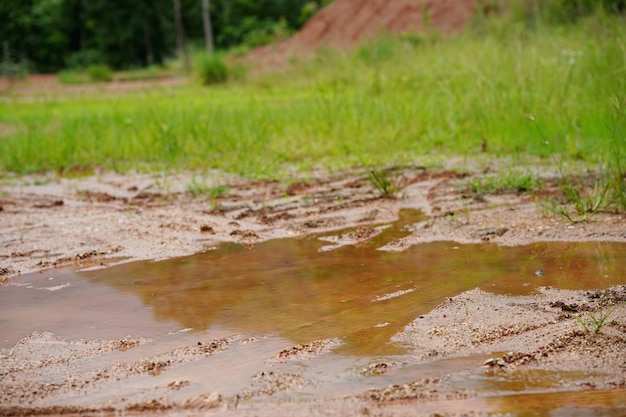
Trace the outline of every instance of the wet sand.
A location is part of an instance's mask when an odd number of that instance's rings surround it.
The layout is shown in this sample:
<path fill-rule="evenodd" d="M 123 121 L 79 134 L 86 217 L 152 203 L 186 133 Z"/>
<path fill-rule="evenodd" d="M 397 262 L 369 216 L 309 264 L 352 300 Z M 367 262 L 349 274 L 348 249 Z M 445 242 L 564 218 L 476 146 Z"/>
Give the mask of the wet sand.
<path fill-rule="evenodd" d="M 218 200 L 186 194 L 187 175 L 170 176 L 167 191 L 158 187 L 153 176 L 104 174 L 78 180 L 21 178 L 3 183 L 0 217 L 3 250 L 0 257 L 1 291 L 20 291 L 19 283 L 27 282 L 42 295 L 35 306 L 5 305 L 1 323 L 34 321 L 41 314 L 43 326 L 2 333 L 0 415 L 146 413 L 238 415 L 403 415 L 457 415 L 578 409 L 594 414 L 626 412 L 626 313 L 623 276 L 602 285 L 602 291 L 548 288 L 523 296 L 497 295 L 508 291 L 471 286 L 411 316 L 386 336 L 403 350 L 356 355 L 345 351 L 345 340 L 311 336 L 297 342 L 274 332 L 211 327 L 191 332 L 170 314 L 155 320 L 154 303 L 110 284 L 79 284 L 87 278 L 74 275 L 71 288 L 63 288 L 76 269 L 130 267 L 132 261 L 174 258 L 212 250 L 225 241 L 253 247 L 277 238 L 323 236 L 320 244 L 332 252 L 344 247 L 368 247 L 405 209 L 422 211 L 424 217 L 410 219 L 399 236 L 388 236 L 383 249 L 404 252 L 420 243 L 436 241 L 466 244 L 526 245 L 542 241 L 626 242 L 625 216 L 602 213 L 583 224 L 571 224 L 560 217 L 544 216 L 536 207 L 533 196 L 523 193 L 473 196 L 463 191 L 463 174 L 407 168 L 403 173 L 401 199 L 380 199 L 359 170 L 290 183 L 251 182 L 229 177 L 229 191 Z M 64 312 L 46 305 L 52 293 L 72 295 L 68 290 L 85 290 L 84 304 Z M 588 320 L 615 306 L 609 320 L 598 334 L 585 332 L 576 317 Z M 380 287 L 371 297 L 411 297 L 411 288 Z M 50 329 L 60 329 L 68 314 L 81 320 L 67 334 L 51 334 Z M 80 316 L 81 308 L 103 312 L 95 317 Z M 113 310 L 110 302 L 93 303 L 95 297 L 120 301 Z M 36 281 L 26 273 L 45 271 Z M 525 271 L 531 273 L 538 267 L 531 263 Z M 556 273 L 541 265 L 549 277 Z M 216 185 L 227 179 L 215 177 Z"/>

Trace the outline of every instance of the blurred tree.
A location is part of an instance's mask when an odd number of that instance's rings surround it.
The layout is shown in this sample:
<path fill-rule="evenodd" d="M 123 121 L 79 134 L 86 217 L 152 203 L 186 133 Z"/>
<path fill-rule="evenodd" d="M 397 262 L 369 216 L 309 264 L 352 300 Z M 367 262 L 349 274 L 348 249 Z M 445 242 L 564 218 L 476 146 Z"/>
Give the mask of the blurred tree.
<path fill-rule="evenodd" d="M 182 17 L 182 9 L 181 0 L 173 0 L 174 10 L 174 19 L 176 31 L 176 52 L 179 57 L 183 57 L 185 53 L 185 48 L 184 44 L 185 42 L 184 29 Z"/>
<path fill-rule="evenodd" d="M 62 11 L 62 0 L 1 0 L 0 5 L 0 43 L 8 45 L 11 54 L 24 57 L 30 62 L 33 70 L 48 71 L 56 68 L 63 64 L 63 60 L 68 47 L 66 38 L 63 32 L 64 21 Z"/>
<path fill-rule="evenodd" d="M 105 63 L 117 68 L 147 65 L 151 63 L 160 63 L 167 55 L 171 54 L 175 38 L 172 3 L 166 0 L 118 0 L 115 6 L 111 6 L 109 2 L 94 0 L 73 0 L 82 2 L 84 9 L 83 21 L 86 35 L 79 53 L 86 51 L 96 51 L 100 56 L 93 56 Z"/>
<path fill-rule="evenodd" d="M 212 53 L 214 50 L 213 32 L 212 27 L 210 12 L 210 0 L 202 0 L 202 14 L 204 31 L 205 41 L 205 45 L 207 53 Z"/>
<path fill-rule="evenodd" d="M 39 72 L 52 72 L 68 67 L 84 67 L 95 64 L 107 64 L 115 68 L 123 68 L 158 64 L 182 47 L 179 40 L 182 27 L 188 44 L 195 45 L 213 43 L 215 48 L 226 49 L 245 43 L 248 47 L 267 42 L 296 30 L 318 9 L 330 1 L 326 0 L 120 0 L 113 2 L 102 0 L 0 0 L 0 44 L 7 44 L 13 55 L 25 57 L 31 64 L 32 70 Z M 207 18 L 211 30 L 207 31 Z"/>

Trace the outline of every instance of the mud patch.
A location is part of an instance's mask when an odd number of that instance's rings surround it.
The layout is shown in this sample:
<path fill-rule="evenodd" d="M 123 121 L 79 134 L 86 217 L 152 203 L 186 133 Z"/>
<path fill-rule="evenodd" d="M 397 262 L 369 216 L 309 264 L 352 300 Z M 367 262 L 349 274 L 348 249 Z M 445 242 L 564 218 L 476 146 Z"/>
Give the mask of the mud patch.
<path fill-rule="evenodd" d="M 214 409 L 225 415 L 415 415 L 417 403 L 423 415 L 563 410 L 626 412 L 624 374 L 625 306 L 620 242 L 626 242 L 624 216 L 601 213 L 585 224 L 573 224 L 538 212 L 532 197 L 524 193 L 466 196 L 461 173 L 405 168 L 401 199 L 381 199 L 360 170 L 318 175 L 289 184 L 272 181 L 252 182 L 230 177 L 228 191 L 217 200 L 185 192 L 190 176 L 174 175 L 163 189 L 152 176 L 99 173 L 98 177 L 4 183 L 0 214 L 2 301 L 2 396 L 1 415 L 133 413 L 179 415 Z M 577 318 L 586 322 L 617 306 L 599 333 L 586 333 Z M 90 273 L 49 270 L 58 265 L 105 268 L 116 267 Z M 312 299 L 325 307 L 317 311 L 306 306 Z M 79 321 L 68 332 L 67 316 Z M 168 259 L 164 262 L 134 263 L 130 261 Z M 26 303 L 20 294 L 37 299 Z M 199 252 L 195 258 L 177 258 Z M 35 277 L 25 273 L 47 271 Z M 211 277 L 212 268 L 223 272 Z"/>
<path fill-rule="evenodd" d="M 596 335 L 581 331 L 574 314 L 565 315 L 560 308 L 551 306 L 557 300 L 587 305 L 591 313 L 602 307 L 607 293 L 619 300 L 626 289 L 621 286 L 609 289 L 596 299 L 595 292 L 546 289 L 534 296 L 501 296 L 474 290 L 456 296 L 410 324 L 397 338 L 411 347 L 407 354 L 373 359 L 335 355 L 337 341 L 323 340 L 280 348 L 281 342 L 235 335 L 211 339 L 188 333 L 154 339 L 129 339 L 104 341 L 63 339 L 48 333 L 34 333 L 11 348 L 0 351 L 4 369 L 1 380 L 2 415 L 36 415 L 66 413 L 92 414 L 98 412 L 173 413 L 217 409 L 238 415 L 256 415 L 288 409 L 296 404 L 306 409 L 305 415 L 319 415 L 334 410 L 350 410 L 349 415 L 356 415 L 366 409 L 385 415 L 403 415 L 420 403 L 425 416 L 445 409 L 451 416 L 456 411 L 492 412 L 511 408 L 514 393 L 521 391 L 530 404 L 550 392 L 596 390 L 607 395 L 590 396 L 582 406 L 573 400 L 566 404 L 588 410 L 609 406 L 611 410 L 626 410 L 626 397 L 615 397 L 626 385 L 624 380 L 626 337 L 623 325 L 609 324 Z M 198 375 L 233 355 L 237 377 L 227 396 L 210 388 Z M 525 310 L 524 318 L 529 324 L 507 333 L 501 333 L 519 319 L 519 314 L 503 315 L 497 323 L 484 322 L 481 317 L 502 310 L 506 305 Z M 613 312 L 612 321 L 623 323 L 626 318 L 626 306 Z M 249 352 L 266 352 L 248 364 Z M 468 321 L 464 306 L 472 313 L 473 322 Z M 65 373 L 68 366 L 75 370 L 69 379 Z M 339 396 L 327 396 L 329 391 L 344 392 Z M 500 333 L 498 338 L 483 337 Z"/>
<path fill-rule="evenodd" d="M 528 364 L 533 361 L 543 363 L 555 353 L 561 351 L 567 352 L 563 356 L 578 356 L 577 364 L 587 363 L 588 371 L 603 369 L 610 371 L 610 366 L 603 366 L 601 358 L 605 358 L 615 366 L 616 352 L 626 349 L 623 327 L 618 324 L 626 318 L 626 306 L 616 308 L 602 334 L 586 334 L 576 317 L 584 317 L 584 313 L 574 314 L 564 312 L 558 306 L 559 301 L 583 305 L 594 314 L 601 314 L 604 301 L 591 300 L 589 292 L 560 290 L 549 288 L 540 288 L 540 294 L 520 297 L 488 294 L 478 289 L 451 298 L 426 315 L 414 321 L 401 333 L 394 337 L 396 341 L 407 344 L 420 352 L 426 352 L 427 357 L 451 356 L 468 349 L 485 352 L 514 352 L 522 345 L 529 356 L 517 357 L 511 353 L 504 357 L 502 366 L 512 363 Z M 619 286 L 607 292 L 621 294 L 625 287 Z M 611 344 L 602 350 L 603 338 L 612 339 Z M 618 360 L 620 367 L 625 365 L 626 357 Z M 519 317 L 524 317 L 523 323 L 518 322 Z M 524 344 L 519 344 L 522 339 Z"/>
<path fill-rule="evenodd" d="M 379 226 L 395 221 L 402 209 L 419 210 L 429 217 L 413 220 L 407 233 L 392 240 L 385 249 L 401 251 L 417 243 L 446 240 L 462 243 L 494 242 L 505 245 L 518 245 L 538 241 L 626 241 L 626 216 L 601 213 L 586 223 L 573 225 L 559 217 L 547 217 L 538 211 L 532 197 L 523 193 L 483 195 L 478 200 L 465 195 L 463 182 L 469 174 L 450 171 L 432 171 L 410 166 L 402 169 L 403 186 L 401 199 L 381 199 L 366 179 L 367 171 L 360 170 L 314 175 L 305 182 L 282 183 L 274 181 L 252 182 L 217 174 L 207 179 L 207 188 L 228 184 L 227 191 L 217 200 L 207 196 L 189 194 L 186 189 L 194 174 L 179 174 L 157 179 L 155 175 L 134 174 L 126 175 L 98 172 L 97 176 L 77 178 L 30 177 L 4 181 L 0 229 L 1 236 L 0 266 L 8 277 L 61 266 L 79 265 L 108 266 L 107 258 L 116 257 L 114 262 L 182 256 L 209 250 L 221 242 L 242 242 L 251 246 L 270 239 L 325 234 L 331 231 L 346 231 L 331 238 L 338 244 L 365 245 L 382 231 Z M 84 254 L 91 254 L 86 262 Z"/>

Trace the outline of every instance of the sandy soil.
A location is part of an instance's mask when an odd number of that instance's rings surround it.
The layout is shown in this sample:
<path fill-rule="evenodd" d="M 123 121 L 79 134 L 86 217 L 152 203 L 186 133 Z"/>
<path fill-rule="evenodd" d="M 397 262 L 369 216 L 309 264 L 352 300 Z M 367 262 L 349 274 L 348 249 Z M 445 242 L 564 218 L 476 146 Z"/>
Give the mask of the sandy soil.
<path fill-rule="evenodd" d="M 560 401 L 570 392 L 584 393 L 569 400 L 603 405 L 626 411 L 626 390 L 626 286 L 603 291 L 568 291 L 545 288 L 537 295 L 521 297 L 498 296 L 475 290 L 458 295 L 413 322 L 394 339 L 408 347 L 410 354 L 397 357 L 342 359 L 330 354 L 337 341 L 325 340 L 294 346 L 277 338 L 227 334 L 201 336 L 176 333 L 154 343 L 149 337 L 114 340 L 67 340 L 39 331 L 9 348 L 0 348 L 0 415 L 144 413 L 239 415 L 363 415 L 479 415 L 506 410 L 508 400 L 516 411 L 521 407 L 503 386 L 490 386 L 484 376 L 504 376 L 531 391 L 562 393 L 561 397 L 526 397 L 524 405 Z M 99 173 L 85 178 L 23 177 L 3 180 L 0 188 L 0 278 L 6 285 L 21 274 L 63 267 L 101 267 L 131 260 L 168 258 L 200 252 L 227 240 L 250 245 L 272 238 L 308 236 L 357 226 L 356 232 L 341 234 L 338 243 L 357 244 L 372 238 L 366 226 L 393 221 L 401 208 L 421 209 L 429 218 L 417 224 L 409 236 L 388 245 L 387 250 L 400 250 L 423 241 L 448 240 L 463 243 L 489 241 L 508 246 L 540 241 L 626 241 L 626 216 L 601 212 L 587 223 L 573 224 L 557 216 L 544 216 L 529 193 L 478 195 L 469 192 L 465 182 L 472 174 L 407 166 L 396 172 L 400 190 L 395 198 L 381 199 L 360 170 L 331 174 L 316 173 L 295 182 L 249 181 L 214 173 L 197 176 L 190 174 L 163 175 Z M 583 332 L 575 317 L 599 314 L 611 305 L 619 305 L 599 335 Z M 228 184 L 221 196 L 193 195 L 187 190 L 200 180 L 208 188 Z"/>
<path fill-rule="evenodd" d="M 130 260 L 161 259 L 187 255 L 213 248 L 220 242 L 236 242 L 248 244 L 275 238 L 304 236 L 365 225 L 388 223 L 396 218 L 401 208 L 420 209 L 430 218 L 416 225 L 411 235 L 386 247 L 390 250 L 399 250 L 418 243 L 443 240 L 467 243 L 493 242 L 503 245 L 520 245 L 540 241 L 605 241 L 626 242 L 626 217 L 622 214 L 600 213 L 585 222 L 573 224 L 562 217 L 544 213 L 538 204 L 555 192 L 548 187 L 538 196 L 522 192 L 479 195 L 471 192 L 466 184 L 472 174 L 446 170 L 427 170 L 419 166 L 408 166 L 394 174 L 401 188 L 394 198 L 381 198 L 367 179 L 367 172 L 357 170 L 330 175 L 313 173 L 307 178 L 291 182 L 265 181 L 249 181 L 216 173 L 202 174 L 120 174 L 105 172 L 79 179 L 57 178 L 53 176 L 6 178 L 0 186 L 0 232 L 2 236 L 0 258 L 1 276 L 6 279 L 16 275 L 66 266 L 89 266 L 112 263 L 111 258 Z M 372 235 L 344 234 L 338 243 L 350 244 L 373 237 Z M 206 191 L 195 196 L 188 191 L 198 185 Z M 209 190 L 218 187 L 225 191 L 213 197 Z"/>

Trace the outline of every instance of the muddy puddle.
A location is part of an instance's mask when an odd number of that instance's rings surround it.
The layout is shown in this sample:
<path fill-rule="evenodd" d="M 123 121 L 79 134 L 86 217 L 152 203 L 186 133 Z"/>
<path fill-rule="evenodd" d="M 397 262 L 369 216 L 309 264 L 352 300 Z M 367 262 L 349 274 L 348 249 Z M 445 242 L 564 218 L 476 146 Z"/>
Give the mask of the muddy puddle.
<path fill-rule="evenodd" d="M 626 244 L 602 242 L 570 243 L 540 243 L 516 247 L 505 247 L 488 244 L 463 245 L 452 242 L 435 242 L 413 246 L 401 252 L 379 250 L 386 244 L 410 233 L 411 225 L 424 219 L 419 211 L 403 210 L 397 223 L 370 229 L 374 237 L 364 244 L 333 247 L 333 235 L 304 239 L 278 239 L 261 243 L 251 248 L 232 243 L 224 244 L 212 251 L 187 257 L 156 262 L 135 262 L 89 272 L 56 271 L 19 277 L 0 289 L 3 345 L 12 344 L 33 330 L 45 330 L 70 337 L 116 337 L 157 332 L 163 327 L 174 329 L 178 327 L 200 331 L 216 327 L 249 334 L 275 334 L 299 344 L 319 339 L 340 338 L 343 344 L 335 351 L 346 354 L 366 356 L 403 353 L 402 347 L 389 343 L 390 338 L 415 318 L 429 311 L 446 299 L 476 287 L 497 294 L 524 295 L 533 293 L 540 286 L 550 286 L 565 289 L 600 289 L 623 283 L 626 275 Z"/>
<path fill-rule="evenodd" d="M 459 294 L 477 287 L 492 294 L 529 295 L 546 286 L 564 289 L 600 289 L 626 283 L 626 244 L 602 242 L 570 243 L 538 243 L 513 248 L 487 244 L 460 245 L 454 242 L 435 242 L 412 246 L 401 252 L 379 250 L 386 245 L 411 233 L 412 225 L 425 220 L 419 211 L 403 210 L 397 223 L 309 238 L 272 240 L 250 247 L 230 243 L 193 256 L 156 262 L 134 262 L 94 271 L 59 270 L 19 277 L 0 287 L 0 343 L 7 348 L 34 331 L 47 331 L 68 339 L 117 339 L 129 337 L 155 338 L 173 346 L 195 343 L 196 339 L 237 334 L 255 338 L 254 353 L 242 342 L 224 354 L 205 359 L 211 370 L 194 362 L 177 369 L 167 377 L 159 376 L 165 386 L 172 375 L 226 395 L 235 395 L 252 375 L 260 375 L 268 356 L 295 344 L 333 339 L 332 352 L 310 367 L 287 363 L 282 371 L 287 374 L 297 368 L 302 379 L 318 381 L 304 390 L 310 395 L 354 395 L 365 390 L 426 378 L 457 375 L 446 382 L 448 392 L 496 393 L 494 399 L 480 399 L 483 409 L 536 411 L 534 402 L 553 403 L 562 408 L 581 399 L 574 395 L 569 403 L 564 397 L 546 393 L 566 380 L 574 383 L 588 376 L 577 372 L 530 371 L 497 376 L 470 371 L 490 357 L 486 354 L 412 363 L 410 347 L 391 340 L 412 321 Z M 588 401 L 626 406 L 620 392 L 602 391 Z M 353 233 L 371 233 L 371 239 L 356 245 L 335 246 L 342 236 Z M 459 398 L 461 410 L 465 401 L 479 401 Z M 547 396 L 528 398 L 527 393 Z"/>

